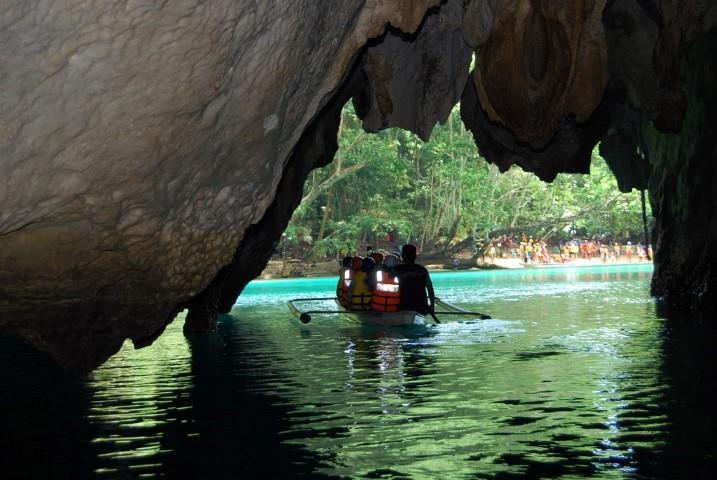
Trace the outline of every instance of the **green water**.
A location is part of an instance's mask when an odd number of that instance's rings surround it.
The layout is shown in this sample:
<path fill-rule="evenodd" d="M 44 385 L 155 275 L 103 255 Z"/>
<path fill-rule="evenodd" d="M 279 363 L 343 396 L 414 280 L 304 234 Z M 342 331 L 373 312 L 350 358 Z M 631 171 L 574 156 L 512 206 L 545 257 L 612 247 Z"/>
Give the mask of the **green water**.
<path fill-rule="evenodd" d="M 70 461 L 48 453 L 28 467 L 33 474 L 133 478 L 139 474 L 172 478 L 275 478 L 311 477 L 342 478 L 707 478 L 714 465 L 714 373 L 702 367 L 713 360 L 714 331 L 685 331 L 656 316 L 654 300 L 649 297 L 650 266 L 638 266 L 433 274 L 437 294 L 445 300 L 492 315 L 492 320 L 444 318 L 444 324 L 421 327 L 375 328 L 346 323 L 335 316 L 316 316 L 307 327 L 292 319 L 284 303 L 290 298 L 332 295 L 336 278 L 252 282 L 243 293 L 231 315 L 222 317 L 216 333 L 185 338 L 178 321 L 151 347 L 136 351 L 130 345 L 85 379 L 69 379 L 36 359 L 23 364 L 44 378 L 59 398 L 48 400 L 42 389 L 24 394 L 43 412 L 53 411 L 48 402 L 60 403 L 68 418 L 53 418 L 49 427 L 12 402 L 8 408 L 14 416 L 6 433 L 14 442 L 4 455 L 19 457 L 34 444 L 29 431 L 44 430 L 40 436 L 57 451 L 55 432 L 64 431 Z M 6 347 L 5 355 L 19 355 Z"/>

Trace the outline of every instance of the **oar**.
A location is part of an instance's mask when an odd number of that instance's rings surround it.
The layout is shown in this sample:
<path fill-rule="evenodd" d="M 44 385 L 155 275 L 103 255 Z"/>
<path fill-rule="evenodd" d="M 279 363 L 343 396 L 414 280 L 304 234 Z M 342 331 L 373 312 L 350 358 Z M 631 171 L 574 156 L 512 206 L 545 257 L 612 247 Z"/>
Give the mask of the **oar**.
<path fill-rule="evenodd" d="M 437 317 L 434 312 L 429 312 L 430 316 L 433 318 L 437 325 L 442 323 Z"/>
<path fill-rule="evenodd" d="M 452 311 L 444 312 L 440 312 L 441 314 L 456 315 L 471 315 L 479 317 L 482 319 L 489 319 L 493 318 L 488 315 L 477 312 L 472 312 L 452 304 L 444 301 L 439 298 L 436 298 L 436 302 L 444 307 L 452 309 Z"/>
<path fill-rule="evenodd" d="M 436 312 L 437 314 L 444 315 L 455 315 L 472 316 L 479 317 L 479 318 L 484 320 L 491 319 L 492 317 L 488 315 L 477 312 L 464 311 L 458 312 L 452 312 L 448 311 L 450 312 Z"/>
<path fill-rule="evenodd" d="M 295 302 L 316 301 L 336 300 L 336 297 L 319 297 L 315 298 L 300 298 L 289 300 L 289 302 Z"/>

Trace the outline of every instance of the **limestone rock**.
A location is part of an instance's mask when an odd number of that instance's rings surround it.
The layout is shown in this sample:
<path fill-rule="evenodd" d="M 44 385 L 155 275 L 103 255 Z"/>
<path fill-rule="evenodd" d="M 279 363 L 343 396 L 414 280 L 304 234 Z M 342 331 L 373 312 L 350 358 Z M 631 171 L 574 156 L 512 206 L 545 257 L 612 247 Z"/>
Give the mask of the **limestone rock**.
<path fill-rule="evenodd" d="M 542 148 L 550 141 L 562 121 L 572 115 L 578 123 L 586 122 L 600 102 L 607 80 L 607 57 L 601 15 L 606 0 L 540 1 L 499 0 L 490 35 L 478 54 L 477 67 L 473 76 L 482 106 L 491 120 L 511 128 L 518 141 L 528 143 L 534 148 Z"/>
<path fill-rule="evenodd" d="M 428 9 L 440 0 L 351 0 L 343 2 L 307 0 L 145 2 L 60 0 L 52 2 L 3 2 L 0 18 L 0 173 L 0 329 L 18 333 L 68 366 L 93 367 L 119 348 L 126 337 L 140 344 L 157 336 L 178 309 L 203 290 L 230 263 L 249 226 L 259 223 L 274 200 L 291 154 L 318 112 L 330 101 L 368 39 L 381 36 L 388 25 L 409 33 L 419 27 Z"/>
<path fill-rule="evenodd" d="M 18 334 L 66 366 L 88 370 L 112 355 L 128 337 L 138 346 L 149 344 L 181 308 L 188 308 L 187 329 L 211 327 L 218 312 L 228 311 L 246 284 L 262 270 L 301 196 L 302 185 L 309 172 L 333 159 L 340 108 L 353 98 L 368 130 L 405 127 L 425 138 L 461 97 L 462 116 L 483 155 L 504 170 L 515 164 L 549 181 L 559 172 L 588 172 L 592 148 L 603 138 L 605 155 L 623 190 L 645 187 L 648 175 L 656 221 L 657 263 L 653 291 L 670 302 L 713 312 L 717 267 L 705 247 L 716 242 L 714 186 L 714 52 L 717 4 L 700 0 L 301 0 L 189 0 L 166 2 L 56 0 L 51 2 L 0 1 L 0 331 Z M 469 78 L 471 50 L 477 54 L 477 67 Z M 685 62 L 693 41 L 700 42 Z"/>
<path fill-rule="evenodd" d="M 462 0 L 449 0 L 444 6 L 429 13 L 419 30 L 413 35 L 408 36 L 392 29 L 374 45 L 369 46 L 363 58 L 361 67 L 368 80 L 366 88 L 356 96 L 355 105 L 367 131 L 378 131 L 385 128 L 398 127 L 416 132 L 422 139 L 427 140 L 436 122 L 445 122 L 452 108 L 459 99 L 466 83 L 472 51 L 463 38 L 462 23 Z"/>
<path fill-rule="evenodd" d="M 683 312 L 687 310 L 697 316 L 713 322 L 717 313 L 717 260 L 712 247 L 717 239 L 717 140 L 717 90 L 713 87 L 717 81 L 717 30 L 690 47 L 684 89 L 688 100 L 687 113 L 679 135 L 667 135 L 650 126 L 646 127 L 647 154 L 653 166 L 653 173 L 650 179 L 650 198 L 656 221 L 653 237 L 655 237 L 655 268 L 652 287 L 653 294 L 670 306 L 675 306 Z"/>

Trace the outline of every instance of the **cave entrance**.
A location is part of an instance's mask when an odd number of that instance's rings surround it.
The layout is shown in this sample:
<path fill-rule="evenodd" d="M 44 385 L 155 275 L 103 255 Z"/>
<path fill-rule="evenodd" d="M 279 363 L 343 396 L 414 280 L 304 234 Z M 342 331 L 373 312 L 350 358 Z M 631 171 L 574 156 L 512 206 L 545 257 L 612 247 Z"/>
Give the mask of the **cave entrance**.
<path fill-rule="evenodd" d="M 551 184 L 515 166 L 502 173 L 479 154 L 471 134 L 460 119 L 459 104 L 454 107 L 446 122 L 435 127 L 429 140 L 425 142 L 413 133 L 395 128 L 368 134 L 350 101 L 342 110 L 338 138 L 339 149 L 330 164 L 312 171 L 305 182 L 302 199 L 281 239 L 273 256 L 275 274 L 334 273 L 337 258 L 355 254 L 364 255 L 368 247 L 394 252 L 402 243 L 415 243 L 428 261 L 438 265 L 486 266 L 503 262 L 536 262 L 551 263 L 573 261 L 583 258 L 609 263 L 645 260 L 649 254 L 645 244 L 640 192 L 621 193 L 613 175 L 596 147 L 592 155 L 590 174 L 559 174 Z"/>

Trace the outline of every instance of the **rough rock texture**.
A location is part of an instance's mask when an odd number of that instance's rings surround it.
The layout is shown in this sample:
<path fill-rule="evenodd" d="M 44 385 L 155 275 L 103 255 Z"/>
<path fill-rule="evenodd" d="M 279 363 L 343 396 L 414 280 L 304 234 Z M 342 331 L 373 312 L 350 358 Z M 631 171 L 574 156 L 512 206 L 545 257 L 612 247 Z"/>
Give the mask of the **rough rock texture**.
<path fill-rule="evenodd" d="M 492 121 L 509 126 L 518 141 L 528 143 L 534 148 L 541 148 L 549 142 L 563 119 L 572 115 L 579 124 L 587 121 L 599 103 L 607 81 L 607 55 L 601 17 L 605 0 L 540 1 L 502 0 L 497 3 L 491 34 L 478 53 L 477 67 L 473 76 L 482 106 Z"/>
<path fill-rule="evenodd" d="M 710 320 L 717 318 L 717 260 L 713 247 L 717 238 L 717 121 L 717 31 L 712 35 L 697 42 L 690 51 L 685 83 L 688 104 L 687 115 L 679 135 L 664 135 L 647 125 L 647 153 L 653 164 L 654 172 L 650 181 L 650 198 L 656 218 L 655 233 L 656 241 L 655 270 L 652 288 L 653 294 L 663 299 L 668 305 L 681 307 L 688 306 Z"/>
<path fill-rule="evenodd" d="M 461 99 L 461 118 L 473 134 L 477 146 L 485 158 L 499 167 L 501 171 L 505 171 L 515 164 L 527 171 L 533 172 L 544 181 L 552 181 L 559 172 L 580 173 L 589 173 L 592 149 L 607 130 L 610 121 L 605 108 L 598 109 L 585 124 L 580 125 L 570 118 L 562 119 L 548 144 L 538 150 L 532 148 L 528 145 L 517 141 L 511 130 L 491 121 L 486 111 L 482 109 L 474 83 L 469 81 Z"/>
<path fill-rule="evenodd" d="M 651 170 L 650 163 L 644 154 L 646 146 L 642 130 L 642 115 L 624 102 L 612 102 L 610 111 L 611 126 L 601 141 L 599 149 L 601 155 L 605 159 L 618 181 L 618 188 L 623 192 L 628 193 L 634 188 L 641 190 L 647 189 Z"/>
<path fill-rule="evenodd" d="M 232 259 L 249 226 L 260 221 L 274 199 L 287 162 L 310 123 L 335 92 L 368 39 L 382 35 L 388 24 L 407 33 L 419 28 L 428 8 L 438 5 L 438 0 L 358 0 L 342 2 L 339 9 L 334 1 L 211 1 L 147 2 L 61 0 L 0 3 L 0 171 L 0 329 L 18 333 L 65 364 L 81 368 L 94 366 L 119 348 L 125 337 L 141 344 L 159 334 L 179 307 L 204 289 Z"/>
<path fill-rule="evenodd" d="M 140 346 L 152 341 L 181 308 L 189 308 L 187 330 L 210 328 L 218 312 L 228 310 L 247 282 L 261 271 L 300 197 L 307 172 L 332 160 L 340 107 L 352 97 L 368 131 L 399 125 L 426 138 L 460 97 L 463 118 L 484 157 L 504 170 L 516 164 L 549 181 L 559 172 L 588 172 L 591 148 L 604 138 L 602 149 L 623 190 L 646 187 L 648 179 L 657 218 L 657 267 L 653 290 L 671 302 L 709 310 L 717 270 L 699 246 L 714 244 L 714 133 L 708 125 L 715 108 L 709 97 L 712 69 L 714 37 L 705 34 L 717 24 L 716 2 L 689 0 L 279 0 L 150 1 L 0 0 L 0 331 L 17 333 L 67 366 L 83 369 L 95 366 L 117 350 L 126 337 Z M 686 71 L 686 53 L 695 39 L 702 41 Z M 476 54 L 475 70 L 468 72 L 472 51 Z"/>
<path fill-rule="evenodd" d="M 432 9 L 415 35 L 400 35 L 394 30 L 368 43 L 359 56 L 345 81 L 307 129 L 295 149 L 288 163 L 274 201 L 260 222 L 251 226 L 236 250 L 231 264 L 224 267 L 206 289 L 188 303 L 189 312 L 184 331 L 202 330 L 212 326 L 217 312 L 228 312 L 247 283 L 260 274 L 301 198 L 303 182 L 310 171 L 331 161 L 337 148 L 336 138 L 342 106 L 353 97 L 367 124 L 377 122 L 372 128 L 380 129 L 390 126 L 399 126 L 411 129 L 420 135 L 428 136 L 435 123 L 445 119 L 458 98 L 467 78 L 470 50 L 456 34 L 460 10 L 458 1 L 452 0 L 438 10 Z M 381 74 L 377 73 L 376 62 L 382 63 L 381 58 L 387 58 L 386 63 L 396 62 L 396 66 Z M 447 55 L 440 48 L 446 40 L 451 45 L 458 44 L 455 55 Z M 380 98 L 384 98 L 389 102 L 382 106 Z"/>
<path fill-rule="evenodd" d="M 427 141 L 436 121 L 445 122 L 452 108 L 459 99 L 466 83 L 472 50 L 464 40 L 462 26 L 462 0 L 449 0 L 439 9 L 432 9 L 415 35 L 410 35 L 391 29 L 367 49 L 360 66 L 369 80 L 362 92 L 356 96 L 355 104 L 366 131 L 377 131 L 390 127 L 398 127 L 413 131 Z"/>
<path fill-rule="evenodd" d="M 228 312 L 246 284 L 259 275 L 273 253 L 278 242 L 291 217 L 291 214 L 300 202 L 304 181 L 311 170 L 329 163 L 338 149 L 337 134 L 343 105 L 365 85 L 367 81 L 361 69 L 355 66 L 330 103 L 325 106 L 303 135 L 286 166 L 273 203 L 265 213 L 261 221 L 248 228 L 245 237 L 236 250 L 232 262 L 221 270 L 205 290 L 195 297 L 186 305 L 189 311 L 185 326 L 185 331 L 205 330 L 214 324 L 217 312 Z"/>
<path fill-rule="evenodd" d="M 609 109 L 601 103 L 608 76 L 606 44 L 601 18 L 605 1 L 540 1 L 498 0 L 494 2 L 471 2 L 466 12 L 464 27 L 468 41 L 477 51 L 477 65 L 461 99 L 461 117 L 473 134 L 478 148 L 488 161 L 495 163 L 503 171 L 515 164 L 549 182 L 559 172 L 588 173 L 592 148 L 607 131 L 609 124 Z"/>

